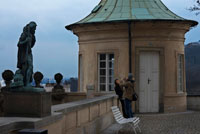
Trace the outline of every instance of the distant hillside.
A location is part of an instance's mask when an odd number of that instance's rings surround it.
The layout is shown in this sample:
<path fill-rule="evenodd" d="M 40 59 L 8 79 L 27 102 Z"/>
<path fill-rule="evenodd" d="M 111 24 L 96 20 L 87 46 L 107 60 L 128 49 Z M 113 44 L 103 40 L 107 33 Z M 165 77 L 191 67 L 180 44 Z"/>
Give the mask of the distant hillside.
<path fill-rule="evenodd" d="M 196 94 L 200 95 L 200 41 L 198 42 L 189 43 L 189 44 L 185 46 L 185 55 L 186 71 L 186 85 L 188 94 Z"/>

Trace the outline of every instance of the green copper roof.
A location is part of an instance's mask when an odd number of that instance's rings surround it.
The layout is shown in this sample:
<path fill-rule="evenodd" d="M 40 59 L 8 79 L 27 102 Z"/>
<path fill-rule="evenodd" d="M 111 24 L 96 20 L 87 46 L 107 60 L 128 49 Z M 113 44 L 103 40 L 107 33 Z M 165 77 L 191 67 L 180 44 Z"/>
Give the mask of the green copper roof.
<path fill-rule="evenodd" d="M 104 22 L 121 21 L 140 20 L 186 20 L 183 18 L 178 16 L 168 9 L 161 1 L 162 0 L 101 0 L 101 1 L 92 11 L 87 17 L 76 23 L 74 24 L 80 24 L 93 23 Z"/>

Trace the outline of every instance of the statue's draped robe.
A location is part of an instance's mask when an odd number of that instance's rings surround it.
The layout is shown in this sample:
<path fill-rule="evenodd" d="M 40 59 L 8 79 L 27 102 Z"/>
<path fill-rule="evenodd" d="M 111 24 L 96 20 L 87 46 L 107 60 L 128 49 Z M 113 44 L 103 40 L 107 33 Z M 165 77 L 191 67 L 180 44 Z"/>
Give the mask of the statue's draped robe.
<path fill-rule="evenodd" d="M 20 69 L 23 76 L 24 77 L 23 80 L 26 86 L 27 85 L 27 81 L 28 79 L 28 83 L 32 82 L 32 77 L 30 77 L 33 72 L 33 65 L 32 52 L 31 48 L 34 46 L 36 39 L 35 41 L 35 36 L 32 34 L 27 35 L 24 31 L 21 35 L 21 36 L 18 43 L 18 57 L 17 68 L 19 68 Z M 27 38 L 28 37 L 32 39 L 28 41 L 27 40 L 26 42 Z M 29 75 L 28 77 L 27 74 L 29 73 L 32 73 L 30 74 Z"/>
<path fill-rule="evenodd" d="M 26 65 L 27 59 L 29 54 L 32 54 L 32 52 L 31 48 L 34 46 L 35 42 L 35 37 L 34 35 L 30 35 L 33 37 L 31 37 L 32 39 L 31 43 L 29 42 L 27 42 L 23 44 L 21 44 L 21 42 L 25 41 L 28 36 L 27 34 L 23 33 L 22 33 L 17 46 L 18 46 L 18 55 L 17 68 L 22 69 L 23 66 Z"/>

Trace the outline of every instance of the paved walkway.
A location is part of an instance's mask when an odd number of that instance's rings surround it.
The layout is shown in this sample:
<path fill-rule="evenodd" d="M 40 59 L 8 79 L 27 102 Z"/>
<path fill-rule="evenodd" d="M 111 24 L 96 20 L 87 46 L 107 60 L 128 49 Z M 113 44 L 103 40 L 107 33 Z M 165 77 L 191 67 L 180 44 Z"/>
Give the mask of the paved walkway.
<path fill-rule="evenodd" d="M 200 112 L 195 112 L 189 111 L 184 113 L 166 114 L 152 114 L 136 115 L 139 116 L 141 120 L 140 125 L 142 132 L 141 134 L 200 134 Z M 113 124 L 102 133 L 105 134 L 116 134 L 117 131 L 120 127 L 121 126 L 117 124 Z M 124 128 L 120 129 L 119 134 L 134 134 L 134 132 L 126 125 Z"/>

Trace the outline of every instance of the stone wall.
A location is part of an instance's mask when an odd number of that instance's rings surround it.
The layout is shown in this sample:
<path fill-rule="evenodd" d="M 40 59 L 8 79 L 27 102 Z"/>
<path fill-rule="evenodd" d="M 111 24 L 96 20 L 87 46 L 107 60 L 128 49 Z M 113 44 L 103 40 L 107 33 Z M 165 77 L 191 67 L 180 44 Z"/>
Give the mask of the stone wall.
<path fill-rule="evenodd" d="M 179 94 L 175 95 L 165 95 L 164 104 L 165 102 L 164 109 L 165 113 L 181 112 L 187 111 L 187 101 L 186 94 Z"/>
<path fill-rule="evenodd" d="M 190 110 L 195 110 L 200 111 L 200 95 L 188 95 L 187 98 L 187 109 Z"/>
<path fill-rule="evenodd" d="M 87 94 L 84 92 L 70 92 L 66 93 L 63 93 L 64 99 L 62 100 L 58 100 L 52 99 L 52 105 L 64 104 L 65 103 L 77 101 L 83 100 L 87 98 Z M 3 116 L 3 95 L 0 91 L 0 117 Z M 106 95 L 106 93 L 94 93 L 94 96 L 97 97 L 104 95 Z"/>
<path fill-rule="evenodd" d="M 79 101 L 61 104 L 52 106 L 52 115 L 48 117 L 42 118 L 11 118 L 1 117 L 0 120 L 0 130 L 1 134 L 13 134 L 17 133 L 17 131 L 25 128 L 42 129 L 46 129 L 48 130 L 48 134 L 98 134 L 103 130 L 105 129 L 114 122 L 113 116 L 110 107 L 114 105 L 117 105 L 117 98 L 115 95 L 111 94 L 110 95 L 106 95 L 90 99 L 86 99 Z"/>
<path fill-rule="evenodd" d="M 54 105 L 66 103 L 76 101 L 82 100 L 87 98 L 87 96 L 85 92 L 68 92 L 70 93 L 65 93 L 61 94 L 63 95 L 63 100 L 56 100 L 52 98 L 52 104 Z"/>
<path fill-rule="evenodd" d="M 85 92 L 66 92 L 68 93 L 63 93 L 64 99 L 59 101 L 60 100 L 56 100 L 52 99 L 52 104 L 54 105 L 66 103 L 71 102 L 82 100 L 87 99 L 87 93 Z M 92 94 L 96 97 L 97 97 L 109 94 L 113 94 L 114 92 L 107 93 L 103 93 L 97 92 Z"/>

